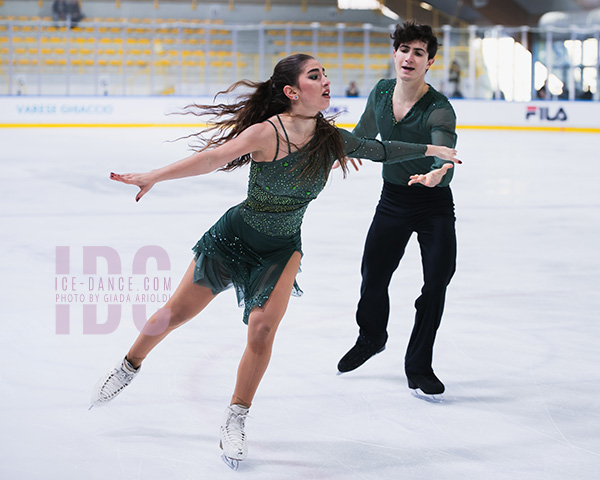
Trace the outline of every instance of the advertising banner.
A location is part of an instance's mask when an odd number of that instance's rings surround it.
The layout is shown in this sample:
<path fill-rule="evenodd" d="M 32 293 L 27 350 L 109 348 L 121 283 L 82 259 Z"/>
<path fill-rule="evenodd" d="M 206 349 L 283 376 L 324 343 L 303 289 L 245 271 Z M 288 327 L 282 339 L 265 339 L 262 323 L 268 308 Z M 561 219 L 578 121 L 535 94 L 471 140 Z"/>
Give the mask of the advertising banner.
<path fill-rule="evenodd" d="M 18 96 L 0 98 L 0 128 L 37 127 L 151 127 L 185 126 L 201 127 L 207 119 L 189 114 L 182 114 L 185 107 L 191 104 L 212 104 L 214 99 L 210 97 L 62 97 L 35 97 Z M 556 101 L 514 102 L 473 100 L 451 100 L 457 115 L 457 128 L 462 129 L 499 129 L 572 131 L 600 133 L 600 103 L 587 101 L 570 102 Z M 366 98 L 333 97 L 327 115 L 336 115 L 336 125 L 351 129 L 356 125 L 366 104 Z"/>

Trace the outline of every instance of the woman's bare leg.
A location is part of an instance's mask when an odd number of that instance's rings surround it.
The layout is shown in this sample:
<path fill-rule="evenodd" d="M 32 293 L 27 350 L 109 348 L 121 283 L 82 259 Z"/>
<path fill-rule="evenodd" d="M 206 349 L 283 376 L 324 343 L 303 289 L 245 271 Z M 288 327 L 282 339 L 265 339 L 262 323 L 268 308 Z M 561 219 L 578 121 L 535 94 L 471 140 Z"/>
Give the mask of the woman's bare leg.
<path fill-rule="evenodd" d="M 206 307 L 215 296 L 210 289 L 193 283 L 193 275 L 196 262 L 192 261 L 175 292 L 163 307 L 148 320 L 128 353 L 126 357 L 134 368 L 138 368 L 151 350 L 166 337 L 169 333 L 195 316 Z"/>
<path fill-rule="evenodd" d="M 255 307 L 249 315 L 247 345 L 238 368 L 237 379 L 232 399 L 231 404 L 239 404 L 250 407 L 256 391 L 269 363 L 276 331 L 287 308 L 295 278 L 299 268 L 301 257 L 300 252 L 295 252 L 288 262 L 266 303 L 262 308 Z"/>

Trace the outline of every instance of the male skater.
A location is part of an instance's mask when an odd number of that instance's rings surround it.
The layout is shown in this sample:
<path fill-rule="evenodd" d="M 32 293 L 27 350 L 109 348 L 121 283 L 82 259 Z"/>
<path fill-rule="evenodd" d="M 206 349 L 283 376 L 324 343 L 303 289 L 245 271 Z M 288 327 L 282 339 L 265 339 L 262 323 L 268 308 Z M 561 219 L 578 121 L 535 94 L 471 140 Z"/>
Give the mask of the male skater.
<path fill-rule="evenodd" d="M 425 395 L 434 400 L 441 400 L 445 387 L 434 373 L 432 366 L 434 340 L 442 317 L 446 289 L 455 271 L 456 247 L 454 204 L 449 184 L 453 176 L 452 165 L 433 157 L 424 157 L 415 161 L 383 166 L 383 191 L 367 236 L 361 267 L 362 283 L 356 318 L 359 328 L 359 336 L 355 345 L 338 363 L 339 373 L 352 371 L 386 347 L 389 310 L 388 288 L 392 275 L 398 266 L 410 237 L 415 231 L 420 246 L 424 278 L 421 294 L 415 303 L 416 317 L 405 358 L 405 371 L 409 387 L 417 395 Z M 433 63 L 438 47 L 437 39 L 429 26 L 407 22 L 397 26 L 393 35 L 393 56 L 396 78 L 380 80 L 370 93 L 365 109 L 354 131 L 359 137 L 374 137 L 379 133 L 382 139 L 435 144 L 454 147 L 456 143 L 455 125 L 456 117 L 452 107 L 446 98 L 425 82 L 425 74 Z M 430 171 L 424 175 L 417 175 L 425 169 Z"/>

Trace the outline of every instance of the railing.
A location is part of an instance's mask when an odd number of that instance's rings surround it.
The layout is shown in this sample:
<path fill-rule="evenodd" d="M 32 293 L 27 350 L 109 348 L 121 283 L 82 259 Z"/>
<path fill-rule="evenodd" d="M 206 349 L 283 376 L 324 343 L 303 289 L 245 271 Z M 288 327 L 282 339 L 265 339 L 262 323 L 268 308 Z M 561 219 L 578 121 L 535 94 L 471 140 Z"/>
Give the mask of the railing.
<path fill-rule="evenodd" d="M 315 23 L 265 23 L 250 25 L 227 25 L 203 21 L 120 21 L 116 20 L 86 21 L 73 29 L 43 19 L 32 21 L 0 20 L 0 95 L 211 95 L 242 78 L 255 80 L 267 78 L 278 60 L 291 53 L 306 52 L 319 58 L 332 81 L 332 94 L 342 96 L 350 81 L 356 82 L 365 96 L 380 77 L 393 77 L 390 34 L 395 25 L 385 26 Z M 527 101 L 540 96 L 556 99 L 598 99 L 599 57 L 599 29 L 542 30 L 527 27 L 515 28 L 452 28 L 445 25 L 437 31 L 442 45 L 426 80 L 449 96 L 516 101 Z"/>

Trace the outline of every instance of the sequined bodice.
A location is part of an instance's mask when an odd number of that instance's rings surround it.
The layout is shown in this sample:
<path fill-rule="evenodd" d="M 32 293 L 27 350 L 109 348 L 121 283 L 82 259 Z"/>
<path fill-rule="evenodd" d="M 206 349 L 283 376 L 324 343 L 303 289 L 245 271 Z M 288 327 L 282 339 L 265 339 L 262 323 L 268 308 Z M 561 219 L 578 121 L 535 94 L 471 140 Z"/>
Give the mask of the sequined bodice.
<path fill-rule="evenodd" d="M 296 234 L 300 229 L 304 215 L 309 203 L 317 197 L 324 187 L 327 174 L 335 159 L 330 159 L 329 165 L 325 165 L 321 173 L 310 180 L 300 179 L 301 163 L 306 161 L 306 150 L 299 150 L 273 162 L 251 162 L 248 189 L 248 197 L 239 206 L 241 216 L 244 222 L 262 233 L 273 236 L 284 236 Z M 341 129 L 339 131 L 344 144 L 344 151 L 348 157 L 369 159 L 377 162 L 392 163 L 408 161 L 423 157 L 427 149 L 426 145 L 401 142 L 382 141 L 357 137 L 345 130 Z"/>
<path fill-rule="evenodd" d="M 276 236 L 282 236 L 294 234 L 300 229 L 304 214 L 310 202 L 315 199 L 324 187 L 324 173 L 313 180 L 300 180 L 299 175 L 298 163 L 303 161 L 302 151 L 296 151 L 285 157 L 271 162 L 251 162 L 248 187 L 248 197 L 240 206 L 240 213 L 244 221 L 257 230 L 263 233 Z"/>

